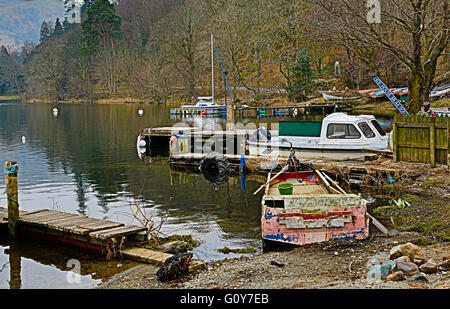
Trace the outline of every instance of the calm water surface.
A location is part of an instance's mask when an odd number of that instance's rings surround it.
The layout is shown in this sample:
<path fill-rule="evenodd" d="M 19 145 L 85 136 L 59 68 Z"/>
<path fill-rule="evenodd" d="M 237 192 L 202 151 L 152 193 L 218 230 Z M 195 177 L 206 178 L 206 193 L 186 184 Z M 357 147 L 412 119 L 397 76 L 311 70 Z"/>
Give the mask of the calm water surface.
<path fill-rule="evenodd" d="M 161 232 L 165 235 L 176 234 L 190 234 L 202 244 L 193 251 L 195 258 L 210 260 L 236 256 L 220 254 L 217 250 L 226 246 L 232 248 L 246 248 L 250 246 L 260 251 L 259 207 L 260 199 L 252 194 L 261 183 L 248 179 L 246 191 L 241 190 L 240 177 L 232 177 L 224 184 L 217 186 L 207 182 L 201 174 L 191 172 L 170 170 L 167 158 L 154 158 L 151 166 L 146 166 L 138 157 L 136 149 L 136 138 L 140 130 L 145 127 L 170 126 L 181 121 L 170 117 L 169 109 L 165 106 L 132 104 L 110 105 L 66 104 L 27 104 L 19 102 L 0 102 L 0 162 L 3 166 L 5 161 L 19 161 L 19 201 L 21 210 L 53 209 L 131 224 L 139 223 L 132 216 L 135 203 L 144 206 L 147 214 L 157 219 L 163 214 L 168 214 L 168 219 L 162 226 Z M 0 243 L 0 288 L 18 287 L 10 279 L 17 270 L 10 265 L 21 265 L 21 278 L 19 287 L 26 288 L 92 287 L 97 285 L 105 278 L 128 267 L 122 261 L 105 270 L 103 258 L 80 256 L 79 252 L 64 248 L 64 251 L 41 247 L 45 244 L 20 244 L 11 249 L 6 239 Z M 75 285 L 67 282 L 67 261 L 74 258 L 81 261 L 82 282 Z M 4 191 L 5 183 L 3 175 L 0 179 L 0 190 Z M 6 206 L 5 195 L 0 195 L 0 205 Z M 221 120 L 207 119 L 208 125 L 212 122 L 223 124 Z M 54 107 L 59 108 L 56 116 L 51 112 Z M 143 117 L 138 115 L 139 108 L 144 111 Z"/>
<path fill-rule="evenodd" d="M 240 177 L 232 177 L 220 186 L 208 183 L 201 174 L 170 169 L 167 157 L 154 158 L 150 166 L 144 164 L 137 156 L 136 139 L 140 129 L 147 127 L 169 126 L 179 123 L 181 119 L 170 119 L 169 107 L 158 105 L 124 104 L 110 105 L 70 104 L 27 104 L 20 102 L 0 102 L 0 165 L 7 161 L 19 161 L 19 201 L 21 210 L 53 209 L 131 224 L 139 224 L 132 216 L 136 203 L 143 206 L 148 216 L 153 216 L 157 222 L 161 215 L 168 214 L 168 218 L 161 227 L 162 235 L 181 234 L 190 234 L 202 244 L 193 250 L 194 258 L 213 260 L 237 256 L 232 254 L 225 255 L 218 252 L 219 248 L 254 248 L 261 251 L 259 218 L 260 214 L 260 197 L 252 194 L 262 183 L 248 179 L 246 190 L 241 189 Z M 10 246 L 7 240 L 0 238 L 0 288 L 90 288 L 96 286 L 109 277 L 136 264 L 128 261 L 116 261 L 106 262 L 103 257 L 94 256 L 68 248 L 55 246 L 32 240 Z M 81 262 L 81 281 L 71 282 L 68 262 L 72 258 Z M 196 125 L 225 125 L 222 119 L 197 120 Z M 0 179 L 0 191 L 4 191 L 5 183 L 3 175 Z M 0 205 L 6 207 L 5 195 L 0 195 Z M 55 116 L 52 111 L 55 106 L 59 113 Z M 138 115 L 139 108 L 144 111 L 143 117 Z M 273 119 L 262 122 L 277 122 Z M 239 120 L 245 123 L 253 120 Z M 387 120 L 384 126 L 390 126 Z"/>

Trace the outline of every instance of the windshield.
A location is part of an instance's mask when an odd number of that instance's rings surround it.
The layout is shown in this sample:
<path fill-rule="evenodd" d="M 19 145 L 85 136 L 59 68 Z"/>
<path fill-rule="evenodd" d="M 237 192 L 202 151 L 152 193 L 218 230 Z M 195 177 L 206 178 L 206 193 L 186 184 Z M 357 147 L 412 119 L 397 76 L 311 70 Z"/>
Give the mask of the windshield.
<path fill-rule="evenodd" d="M 375 136 L 375 134 L 366 122 L 362 122 L 358 123 L 358 126 L 361 130 L 367 139 L 368 138 L 374 138 Z"/>
<path fill-rule="evenodd" d="M 372 124 L 381 136 L 385 136 L 386 134 L 382 127 L 380 125 L 376 120 L 371 120 L 371 122 Z"/>

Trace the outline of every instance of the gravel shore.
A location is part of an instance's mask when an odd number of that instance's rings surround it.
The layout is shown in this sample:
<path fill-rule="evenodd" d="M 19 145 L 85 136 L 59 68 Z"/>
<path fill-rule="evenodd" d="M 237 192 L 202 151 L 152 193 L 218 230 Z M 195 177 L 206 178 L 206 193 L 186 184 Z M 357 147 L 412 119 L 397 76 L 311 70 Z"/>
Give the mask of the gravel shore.
<path fill-rule="evenodd" d="M 352 240 L 328 242 L 301 247 L 276 246 L 268 252 L 234 259 L 230 259 L 206 263 L 206 270 L 184 276 L 176 280 L 166 283 L 159 281 L 155 274 L 159 267 L 148 265 L 141 265 L 119 274 L 102 284 L 99 288 L 106 289 L 450 289 L 450 273 L 445 271 L 427 275 L 429 283 L 419 283 L 406 280 L 397 282 L 383 281 L 372 281 L 367 279 L 367 262 L 370 257 L 380 252 L 389 253 L 390 249 L 398 244 L 418 241 L 424 237 L 416 233 L 404 232 L 392 237 L 376 235 L 362 241 Z M 442 261 L 443 257 L 450 255 L 450 244 L 445 242 L 432 242 L 423 248 L 427 258 Z"/>

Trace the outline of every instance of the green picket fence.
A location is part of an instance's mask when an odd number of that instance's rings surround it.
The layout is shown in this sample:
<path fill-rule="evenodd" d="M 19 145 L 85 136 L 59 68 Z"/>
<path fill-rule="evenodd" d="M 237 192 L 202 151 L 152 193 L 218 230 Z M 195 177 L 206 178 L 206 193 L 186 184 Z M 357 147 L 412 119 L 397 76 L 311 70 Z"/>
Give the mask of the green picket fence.
<path fill-rule="evenodd" d="M 413 116 L 401 116 L 397 115 L 394 120 L 393 133 L 394 158 L 395 162 L 402 161 L 412 162 L 429 163 L 433 165 L 438 164 L 446 164 L 450 166 L 449 162 L 450 128 L 450 117 L 437 117 L 421 116 L 417 115 Z"/>

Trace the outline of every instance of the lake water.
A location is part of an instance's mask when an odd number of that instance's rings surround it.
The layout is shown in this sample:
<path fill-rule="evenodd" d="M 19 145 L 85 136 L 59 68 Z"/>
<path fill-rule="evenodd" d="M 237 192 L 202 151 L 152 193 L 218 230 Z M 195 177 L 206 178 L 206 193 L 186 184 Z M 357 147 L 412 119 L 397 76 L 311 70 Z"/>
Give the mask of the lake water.
<path fill-rule="evenodd" d="M 246 190 L 242 190 L 240 177 L 231 177 L 222 185 L 214 185 L 206 181 L 202 174 L 170 169 L 167 158 L 153 158 L 150 167 L 138 158 L 136 147 L 137 134 L 145 127 L 172 126 L 182 120 L 171 119 L 168 107 L 160 105 L 124 104 L 98 105 L 86 104 L 29 104 L 11 101 L 0 101 L 0 165 L 7 161 L 19 161 L 19 201 L 21 210 L 53 209 L 131 224 L 138 224 L 133 215 L 135 202 L 144 207 L 145 211 L 157 221 L 162 215 L 169 214 L 161 229 L 162 235 L 189 234 L 202 243 L 193 250 L 194 258 L 209 260 L 237 257 L 233 254 L 223 254 L 217 251 L 222 248 L 254 248 L 257 252 L 261 250 L 260 231 L 260 197 L 251 194 L 261 185 L 260 181 L 248 179 Z M 96 286 L 109 277 L 136 264 L 128 261 L 105 261 L 103 257 L 86 254 L 70 248 L 60 247 L 30 240 L 10 246 L 7 239 L 0 238 L 0 288 L 90 288 Z M 73 280 L 69 271 L 72 259 L 80 262 L 81 280 Z M 195 120 L 211 124 L 225 125 L 223 119 Z M 0 205 L 6 207 L 6 195 L 0 195 Z M 3 175 L 0 179 L 0 191 L 4 192 L 5 182 Z M 59 110 L 56 116 L 52 111 L 55 106 Z M 138 115 L 139 108 L 143 110 L 143 116 Z M 277 122 L 274 118 L 263 122 Z"/>
<path fill-rule="evenodd" d="M 134 203 L 144 206 L 147 214 L 157 219 L 163 214 L 168 214 L 168 219 L 162 226 L 162 235 L 179 234 L 190 234 L 202 244 L 193 250 L 194 258 L 213 260 L 236 256 L 232 254 L 224 255 L 216 250 L 224 247 L 260 249 L 259 230 L 260 199 L 252 194 L 261 184 L 248 179 L 246 191 L 241 190 L 240 177 L 231 177 L 227 183 L 217 186 L 207 182 L 202 174 L 170 170 L 167 158 L 153 158 L 151 166 L 147 166 L 137 157 L 136 138 L 141 129 L 146 127 L 169 126 L 181 121 L 170 117 L 169 108 L 161 105 L 122 104 L 100 105 L 78 104 L 30 104 L 0 101 L 0 161 L 19 161 L 19 201 L 21 210 L 53 209 L 131 224 L 138 224 L 133 217 Z M 34 244 L 18 244 L 16 248 L 10 248 L 6 239 L 0 242 L 0 288 L 10 288 L 11 256 L 18 257 L 21 262 L 21 288 L 93 287 L 103 279 L 127 267 L 126 263 L 119 262 L 120 267 L 109 267 L 106 272 L 103 258 L 80 255 L 77 251 L 64 248 L 64 254 L 52 247 L 42 248 Z M 74 285 L 67 281 L 67 262 L 71 259 L 81 260 L 82 283 Z M 0 204 L 6 208 L 6 195 L 0 195 Z M 0 190 L 4 192 L 5 182 L 3 175 L 0 179 Z M 223 120 L 206 119 L 210 126 L 212 120 L 223 125 Z M 53 116 L 53 107 L 58 107 L 58 114 Z M 140 108 L 145 112 L 142 116 L 137 115 Z"/>

